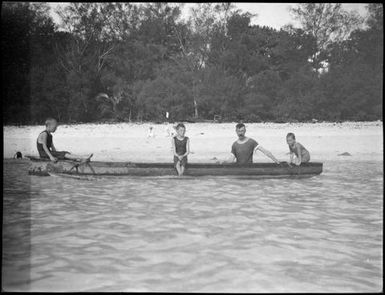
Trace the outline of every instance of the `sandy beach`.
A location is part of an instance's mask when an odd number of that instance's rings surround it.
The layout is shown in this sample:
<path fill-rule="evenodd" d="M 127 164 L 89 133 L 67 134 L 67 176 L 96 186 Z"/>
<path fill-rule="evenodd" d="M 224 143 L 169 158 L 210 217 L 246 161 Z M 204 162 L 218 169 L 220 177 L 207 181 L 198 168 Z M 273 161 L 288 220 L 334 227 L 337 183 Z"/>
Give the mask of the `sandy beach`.
<path fill-rule="evenodd" d="M 279 159 L 283 161 L 288 160 L 288 149 L 285 139 L 287 132 L 295 132 L 298 142 L 302 143 L 310 152 L 312 161 L 347 160 L 363 161 L 370 160 L 383 160 L 383 125 L 382 121 L 372 122 L 316 123 L 287 123 L 283 124 L 271 123 L 260 123 L 246 124 L 247 130 L 246 135 L 253 138 L 265 148 L 269 150 Z M 98 124 L 60 125 L 54 135 L 54 142 L 57 150 L 66 150 L 76 154 L 84 154 L 94 153 L 94 160 L 110 161 L 166 162 L 171 161 L 171 140 L 166 131 L 168 125 L 145 123 L 141 124 L 129 123 L 121 123 L 117 124 Z M 186 123 L 186 136 L 190 137 L 192 154 L 188 157 L 190 162 L 212 162 L 225 159 L 229 156 L 232 143 L 236 140 L 235 123 L 214 124 L 210 123 Z M 27 154 L 37 155 L 36 146 L 36 139 L 39 133 L 44 130 L 45 126 L 3 126 L 4 136 L 4 158 L 10 158 L 18 151 Z M 254 162 L 262 162 L 271 161 L 258 152 L 254 158 Z M 154 137 L 148 137 L 149 126 L 153 127 Z M 352 156 L 338 156 L 342 153 L 348 153 Z"/>

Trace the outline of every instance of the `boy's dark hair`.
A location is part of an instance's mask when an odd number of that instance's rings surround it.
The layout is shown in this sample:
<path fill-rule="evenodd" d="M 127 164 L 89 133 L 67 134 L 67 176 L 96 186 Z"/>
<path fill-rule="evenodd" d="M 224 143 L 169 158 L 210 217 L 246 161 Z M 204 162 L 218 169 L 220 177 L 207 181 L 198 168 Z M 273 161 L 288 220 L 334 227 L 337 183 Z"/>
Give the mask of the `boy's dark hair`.
<path fill-rule="evenodd" d="M 288 133 L 286 137 L 286 138 L 291 137 L 293 137 L 291 138 L 295 140 L 295 136 L 294 133 Z"/>
<path fill-rule="evenodd" d="M 236 129 L 240 129 L 241 128 L 246 126 L 242 123 L 238 123 L 236 126 Z"/>
<path fill-rule="evenodd" d="M 177 131 L 179 128 L 183 128 L 186 129 L 184 124 L 182 123 L 178 123 L 176 127 L 175 128 Z"/>

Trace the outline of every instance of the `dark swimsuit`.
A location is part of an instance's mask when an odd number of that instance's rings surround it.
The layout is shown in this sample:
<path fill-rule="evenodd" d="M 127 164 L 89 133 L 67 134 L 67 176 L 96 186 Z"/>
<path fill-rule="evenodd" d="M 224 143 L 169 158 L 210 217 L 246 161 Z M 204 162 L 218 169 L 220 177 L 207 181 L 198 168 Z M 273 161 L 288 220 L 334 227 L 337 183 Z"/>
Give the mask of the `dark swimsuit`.
<path fill-rule="evenodd" d="M 52 151 L 52 136 L 49 132 L 45 130 L 39 134 L 42 134 L 43 132 L 47 133 L 47 140 L 46 144 L 52 155 L 53 156 L 59 159 L 65 159 L 65 154 L 69 154 L 69 152 L 65 151 Z M 49 157 L 44 150 L 43 145 L 37 141 L 37 149 L 41 158 L 49 158 Z"/>
<path fill-rule="evenodd" d="M 179 140 L 175 135 L 174 140 L 176 151 L 176 152 L 178 155 L 182 155 L 186 153 L 187 149 L 187 143 L 188 137 L 184 137 L 183 141 Z M 179 158 L 174 155 L 174 164 L 175 164 L 179 161 L 180 161 L 182 166 L 186 166 L 187 162 L 187 156 L 184 156 L 181 161 Z"/>

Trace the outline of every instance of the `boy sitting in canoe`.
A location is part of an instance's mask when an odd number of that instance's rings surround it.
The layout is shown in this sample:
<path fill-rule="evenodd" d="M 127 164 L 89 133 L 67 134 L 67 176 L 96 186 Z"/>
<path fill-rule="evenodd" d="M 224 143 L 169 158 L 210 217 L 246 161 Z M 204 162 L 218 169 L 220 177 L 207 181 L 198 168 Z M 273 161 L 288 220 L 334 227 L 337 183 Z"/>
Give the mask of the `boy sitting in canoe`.
<path fill-rule="evenodd" d="M 310 154 L 303 145 L 298 142 L 296 142 L 295 135 L 292 133 L 288 133 L 286 137 L 287 143 L 289 147 L 290 153 L 290 159 L 289 163 L 291 164 L 292 163 L 296 165 L 300 165 L 301 163 L 305 163 L 310 161 Z M 295 154 L 296 158 L 293 158 Z"/>
<path fill-rule="evenodd" d="M 189 138 L 185 136 L 184 137 L 186 128 L 183 123 L 179 123 L 176 127 L 176 129 L 177 135 L 173 137 L 172 142 L 173 151 L 174 157 L 174 163 L 179 176 L 183 175 L 185 170 L 185 167 L 187 163 L 187 155 L 190 153 Z"/>
<path fill-rule="evenodd" d="M 49 158 L 51 161 L 56 162 L 60 159 L 61 160 L 66 159 L 78 161 L 85 162 L 89 161 L 93 154 L 91 154 L 86 158 L 76 155 L 74 155 L 66 151 L 57 151 L 53 143 L 53 137 L 51 133 L 53 133 L 56 131 L 58 124 L 56 120 L 52 118 L 48 118 L 45 123 L 47 129 L 40 133 L 37 139 L 37 148 L 41 159 L 42 158 Z"/>

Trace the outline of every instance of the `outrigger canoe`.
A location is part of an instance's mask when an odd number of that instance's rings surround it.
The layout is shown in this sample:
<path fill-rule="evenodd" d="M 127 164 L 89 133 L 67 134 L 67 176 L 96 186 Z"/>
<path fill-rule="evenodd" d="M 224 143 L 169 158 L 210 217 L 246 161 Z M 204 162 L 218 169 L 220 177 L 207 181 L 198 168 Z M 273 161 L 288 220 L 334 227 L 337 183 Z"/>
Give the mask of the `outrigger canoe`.
<path fill-rule="evenodd" d="M 32 164 L 29 173 L 32 175 L 47 176 L 51 175 L 70 176 L 77 178 L 81 176 L 176 176 L 177 173 L 173 163 L 145 163 L 123 162 L 107 162 L 93 161 L 84 163 L 67 160 L 61 160 L 54 164 L 48 160 L 33 156 L 27 156 L 31 161 Z M 284 162 L 280 164 L 272 163 L 256 163 L 244 165 L 232 164 L 198 163 L 189 163 L 186 168 L 185 175 L 194 177 L 201 176 L 239 176 L 268 178 L 303 177 L 311 177 L 322 173 L 323 164 L 318 162 L 303 163 L 299 166 L 291 166 Z"/>

